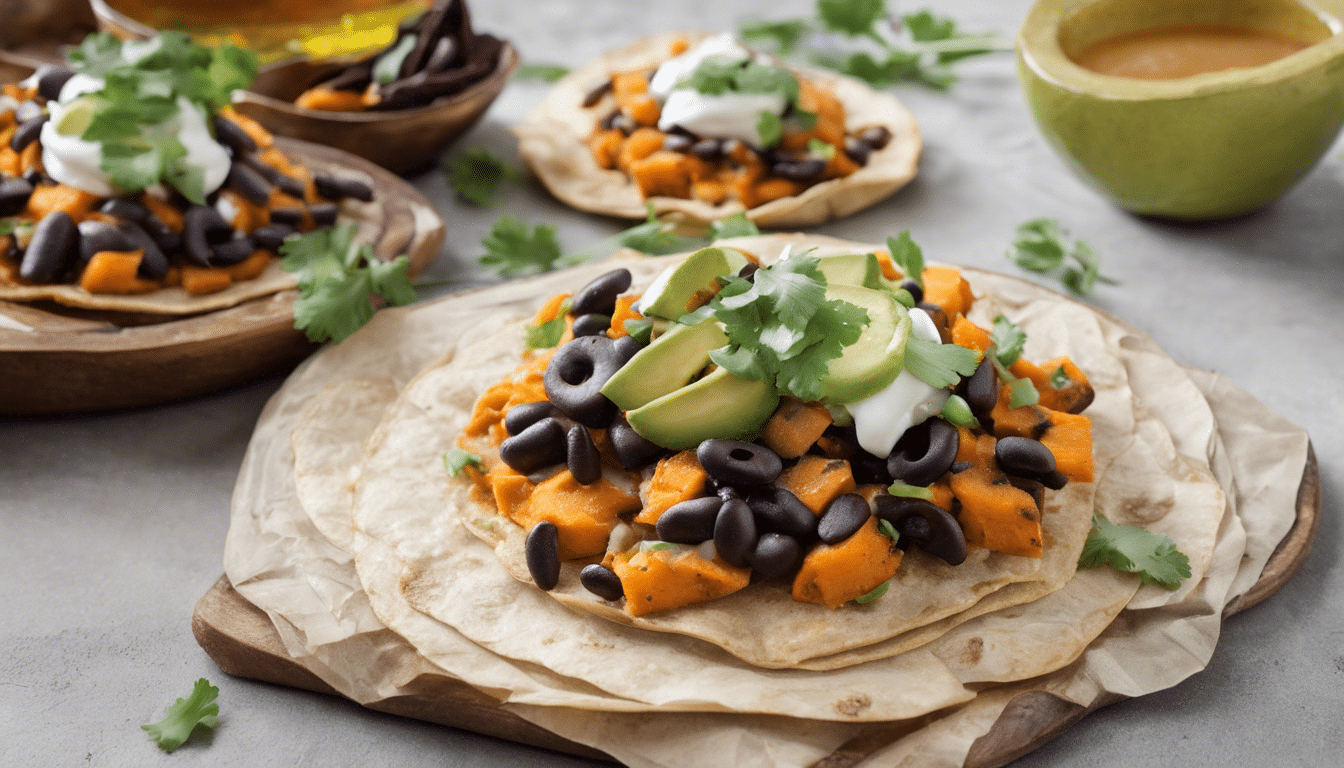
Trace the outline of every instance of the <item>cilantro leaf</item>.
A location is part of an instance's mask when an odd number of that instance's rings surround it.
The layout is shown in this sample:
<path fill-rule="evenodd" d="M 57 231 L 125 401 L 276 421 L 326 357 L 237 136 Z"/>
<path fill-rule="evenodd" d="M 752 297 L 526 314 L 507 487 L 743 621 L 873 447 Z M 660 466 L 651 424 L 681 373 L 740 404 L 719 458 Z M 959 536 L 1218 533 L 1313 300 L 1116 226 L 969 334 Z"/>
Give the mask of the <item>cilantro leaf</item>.
<path fill-rule="evenodd" d="M 523 80 L 532 80 L 551 83 L 555 82 L 570 72 L 569 68 L 558 65 L 542 63 L 526 63 L 519 64 L 512 74 L 512 79 Z"/>
<path fill-rule="evenodd" d="M 287 239 L 280 247 L 283 267 L 297 275 L 300 296 L 294 305 L 295 327 L 304 331 L 311 341 L 341 341 L 363 326 L 375 313 L 372 296 L 377 295 L 398 306 L 414 301 L 416 297 L 408 278 L 409 259 L 404 254 L 386 263 L 379 261 L 368 244 L 353 248 L 356 225 L 347 223 Z"/>
<path fill-rule="evenodd" d="M 161 749 L 170 753 L 185 742 L 198 725 L 211 728 L 215 725 L 219 709 L 216 699 L 220 690 L 203 677 L 195 682 L 191 694 L 185 698 L 179 698 L 165 710 L 165 716 L 161 721 L 140 726 Z"/>
<path fill-rule="evenodd" d="M 830 160 L 835 156 L 836 150 L 836 146 L 816 138 L 808 140 L 806 147 L 809 153 L 820 155 L 823 159 Z"/>
<path fill-rule="evenodd" d="M 780 117 L 772 112 L 762 111 L 758 116 L 756 127 L 762 147 L 767 148 L 772 147 L 779 143 L 783 134 L 783 123 Z"/>
<path fill-rule="evenodd" d="M 932 501 L 932 494 L 927 487 L 913 485 L 900 480 L 896 480 L 891 483 L 887 489 L 888 493 L 893 496 L 916 498 Z"/>
<path fill-rule="evenodd" d="M 1113 524 L 1100 515 L 1093 514 L 1093 526 L 1085 543 L 1079 561 L 1079 568 L 1091 568 L 1107 565 L 1119 571 L 1136 573 L 1140 576 L 1142 585 L 1155 583 L 1169 590 L 1178 589 L 1181 580 L 1192 576 L 1188 557 L 1177 549 L 1175 543 L 1167 536 L 1134 526 Z"/>
<path fill-rule="evenodd" d="M 880 61 L 867 52 L 856 52 L 842 59 L 823 57 L 817 59 L 817 63 L 846 75 L 860 79 L 877 88 L 885 87 L 904 80 L 914 79 L 918 66 L 918 55 L 913 53 L 891 52 L 886 59 Z"/>
<path fill-rule="evenodd" d="M 800 90 L 800 85 L 795 75 L 787 69 L 750 60 L 737 71 L 734 81 L 734 90 L 745 93 L 778 93 L 784 95 L 789 103 L 796 103 Z"/>
<path fill-rule="evenodd" d="M 899 533 L 894 527 L 890 521 L 885 519 L 879 519 L 878 526 L 879 532 L 891 539 L 894 542 L 899 540 Z"/>
<path fill-rule="evenodd" d="M 861 604 L 868 604 L 882 597 L 888 591 L 890 580 L 883 582 L 872 590 L 865 594 L 855 598 L 855 602 Z"/>
<path fill-rule="evenodd" d="M 1115 285 L 1119 282 L 1100 273 L 1099 260 L 1094 250 L 1085 242 L 1071 238 L 1065 229 L 1056 220 L 1041 218 L 1025 222 L 1017 228 L 1014 241 L 1005 256 L 1023 270 L 1054 276 L 1071 292 L 1080 296 L 1090 295 L 1097 282 Z"/>
<path fill-rule="evenodd" d="M 828 29 L 853 35 L 871 34 L 875 24 L 887 16 L 884 0 L 818 0 L 817 9 L 820 19 Z"/>
<path fill-rule="evenodd" d="M 979 429 L 981 425 L 966 400 L 959 395 L 953 394 L 948 399 L 938 416 L 953 425 L 973 429 Z"/>
<path fill-rule="evenodd" d="M 1029 405 L 1033 405 L 1039 403 L 1039 393 L 1031 380 L 1024 378 L 1015 378 L 1010 381 L 1010 391 L 1009 408 L 1017 408 Z"/>
<path fill-rule="evenodd" d="M 686 237 L 677 233 L 675 223 L 660 221 L 652 202 L 647 202 L 646 207 L 646 221 L 617 234 L 613 239 L 616 246 L 630 248 L 649 255 L 664 255 L 688 249 L 696 240 Z"/>
<path fill-rule="evenodd" d="M 901 232 L 897 238 L 887 237 L 887 248 L 892 261 L 904 274 L 906 279 L 913 280 L 922 290 L 924 286 L 922 276 L 924 265 L 922 250 L 911 238 L 908 230 Z"/>
<path fill-rule="evenodd" d="M 1050 379 L 1050 383 L 1053 388 L 1057 390 L 1061 390 L 1065 388 L 1070 384 L 1071 380 L 1063 365 L 1059 365 L 1051 374 Z"/>
<path fill-rule="evenodd" d="M 521 220 L 506 216 L 495 222 L 490 233 L 481 241 L 487 252 L 480 259 L 481 265 L 506 277 L 540 273 L 553 269 L 562 254 L 554 226 L 541 224 L 531 228 Z"/>
<path fill-rule="evenodd" d="M 458 448 L 453 448 L 445 453 L 443 459 L 446 471 L 453 477 L 457 477 L 461 471 L 470 465 L 478 468 L 482 466 L 482 458 L 474 453 Z"/>
<path fill-rule="evenodd" d="M 963 377 L 973 374 L 979 363 L 979 354 L 974 350 L 953 344 L 942 344 L 921 339 L 912 335 L 906 342 L 904 366 L 912 375 L 932 387 L 940 389 L 954 385 Z"/>
<path fill-rule="evenodd" d="M 555 318 L 539 325 L 530 325 L 525 329 L 524 336 L 526 346 L 528 350 L 543 349 L 548 349 L 556 346 L 566 331 L 566 316 L 571 305 L 568 298 L 561 306 Z"/>
<path fill-rule="evenodd" d="M 781 55 L 790 53 L 794 50 L 806 31 L 808 22 L 801 19 L 794 19 L 771 22 L 766 21 L 746 23 L 738 27 L 740 36 L 756 45 L 769 41 L 773 42 L 776 50 Z"/>
<path fill-rule="evenodd" d="M 11 235 L 15 230 L 15 221 L 11 219 L 0 219 L 0 236 Z"/>
<path fill-rule="evenodd" d="M 471 150 L 455 156 L 444 165 L 444 170 L 456 191 L 458 200 L 470 206 L 487 207 L 493 204 L 496 193 L 505 181 L 519 177 L 521 173 L 487 150 Z"/>
<path fill-rule="evenodd" d="M 1022 329 L 1003 315 L 995 317 L 990 337 L 994 356 L 1002 366 L 1010 366 L 1020 358 L 1026 339 L 1026 334 Z"/>
<path fill-rule="evenodd" d="M 738 237 L 761 235 L 761 231 L 756 224 L 746 217 L 745 213 L 739 212 L 722 219 L 710 222 L 710 240 L 714 241 Z"/>

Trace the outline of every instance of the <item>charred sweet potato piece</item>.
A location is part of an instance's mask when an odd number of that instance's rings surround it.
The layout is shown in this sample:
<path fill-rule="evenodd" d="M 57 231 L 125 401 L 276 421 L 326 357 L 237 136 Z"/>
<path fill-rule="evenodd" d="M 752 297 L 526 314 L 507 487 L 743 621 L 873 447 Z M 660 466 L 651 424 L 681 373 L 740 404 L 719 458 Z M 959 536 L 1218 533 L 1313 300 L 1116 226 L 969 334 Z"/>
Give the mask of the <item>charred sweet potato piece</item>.
<path fill-rule="evenodd" d="M 634 519 L 638 523 L 656 524 L 662 513 L 675 504 L 706 495 L 703 487 L 709 475 L 699 463 L 694 450 L 685 450 L 659 460 L 647 491 L 644 507 Z"/>
<path fill-rule="evenodd" d="M 856 484 L 848 461 L 813 455 L 808 455 L 800 458 L 794 466 L 786 468 L 776 480 L 775 484 L 790 491 L 816 514 L 820 515 L 827 505 L 836 498 L 855 489 Z"/>
<path fill-rule="evenodd" d="M 750 569 L 731 567 L 717 558 L 711 561 L 704 560 L 693 550 L 667 549 L 633 553 L 620 553 L 614 557 L 612 568 L 620 577 L 626 600 L 625 610 L 633 616 L 640 616 L 719 598 L 741 589 L 749 583 Z"/>
<path fill-rule="evenodd" d="M 858 531 L 844 541 L 834 545 L 818 544 L 809 551 L 793 582 L 792 593 L 793 600 L 824 605 L 834 609 L 871 591 L 895 575 L 902 558 L 902 552 L 893 540 L 879 532 L 877 517 L 870 517 Z"/>
<path fill-rule="evenodd" d="M 1072 414 L 1082 413 L 1094 398 L 1095 394 L 1085 374 L 1068 357 L 1060 357 L 1038 364 L 1020 359 L 1009 368 L 1014 375 L 1031 380 L 1039 395 L 1038 404 L 1043 407 Z M 1062 381 L 1056 386 L 1056 377 Z"/>
<path fill-rule="evenodd" d="M 1039 510 L 1031 495 L 1012 485 L 1008 477 L 997 467 L 994 457 L 996 438 L 990 435 L 976 436 L 961 427 L 961 444 L 957 460 L 970 460 L 972 467 L 950 475 L 950 487 L 961 507 L 957 516 L 968 544 L 1012 555 L 1031 557 L 1042 557 L 1043 537 Z"/>

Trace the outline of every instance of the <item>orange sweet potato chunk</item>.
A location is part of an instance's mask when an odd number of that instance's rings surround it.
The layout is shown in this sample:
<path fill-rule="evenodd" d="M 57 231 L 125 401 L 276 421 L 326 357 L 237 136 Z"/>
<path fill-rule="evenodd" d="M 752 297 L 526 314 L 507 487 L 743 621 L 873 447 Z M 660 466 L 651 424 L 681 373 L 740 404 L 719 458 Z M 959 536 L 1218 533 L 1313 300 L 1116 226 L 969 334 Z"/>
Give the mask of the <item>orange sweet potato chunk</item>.
<path fill-rule="evenodd" d="M 1019 359 L 1009 369 L 1016 376 L 1030 379 L 1039 395 L 1038 405 L 1052 410 L 1075 414 L 1081 413 L 1094 399 L 1095 393 L 1086 376 L 1068 357 L 1060 357 L 1038 364 Z M 1066 381 L 1057 389 L 1053 380 L 1056 373 L 1062 369 Z"/>
<path fill-rule="evenodd" d="M 902 558 L 902 552 L 893 540 L 879 532 L 877 518 L 871 516 L 864 525 L 848 539 L 836 545 L 819 544 L 809 551 L 792 585 L 792 596 L 795 601 L 819 604 L 834 609 L 871 591 L 895 575 Z"/>
<path fill-rule="evenodd" d="M 962 315 L 957 315 L 953 322 L 951 330 L 952 342 L 956 345 L 976 350 L 983 355 L 992 344 L 990 334 L 984 329 L 967 319 Z"/>
<path fill-rule="evenodd" d="M 183 265 L 181 275 L 181 286 L 189 295 L 203 295 L 217 292 L 227 289 L 233 281 L 227 270 L 220 268 L 209 268 L 190 265 Z"/>
<path fill-rule="evenodd" d="M 1052 410 L 1038 405 L 1028 405 L 1013 409 L 1009 408 L 1010 396 L 1009 387 L 1003 386 L 1000 392 L 1000 397 L 991 414 L 996 436 L 1015 435 L 1039 440 L 1054 453 L 1058 471 L 1072 481 L 1091 482 L 1094 474 L 1092 440 L 1090 419 L 1084 415 Z"/>
<path fill-rule="evenodd" d="M 614 557 L 612 567 L 621 580 L 626 600 L 625 610 L 633 616 L 640 616 L 716 599 L 744 588 L 750 580 L 750 569 L 731 567 L 717 558 L 711 561 L 704 560 L 694 551 L 670 549 L 631 553 L 620 553 Z"/>
<path fill-rule="evenodd" d="M 973 443 L 974 457 L 971 468 L 951 475 L 950 488 L 961 506 L 957 516 L 968 544 L 1007 554 L 1028 557 L 1041 557 L 1043 537 L 1039 512 L 1032 495 L 1013 486 L 995 463 L 994 452 L 996 438 L 990 435 L 980 435 Z M 967 453 L 959 449 L 959 460 Z"/>
<path fill-rule="evenodd" d="M 855 489 L 856 485 L 849 463 L 843 460 L 831 459 L 821 456 L 810 455 L 801 457 L 797 464 L 784 470 L 774 483 L 789 490 L 816 514 L 820 515 L 826 506 L 836 498 Z"/>
<path fill-rule="evenodd" d="M 144 293 L 158 289 L 161 285 L 156 281 L 137 278 L 137 271 L 143 256 L 143 250 L 125 252 L 104 251 L 94 254 L 80 276 L 79 284 L 86 291 L 93 294 L 112 294 L 123 295 Z"/>
<path fill-rule="evenodd" d="M 617 166 L 623 171 L 629 173 L 631 165 L 636 161 L 647 158 L 662 149 L 665 136 L 662 132 L 650 127 L 642 127 L 637 129 L 626 138 L 617 155 Z"/>
<path fill-rule="evenodd" d="M 704 489 L 708 474 L 700 464 L 694 450 L 685 450 L 660 460 L 647 490 L 644 507 L 634 519 L 638 523 L 655 524 L 662 513 L 675 504 L 706 495 Z"/>
<path fill-rule="evenodd" d="M 683 160 L 684 156 L 680 153 L 662 150 L 658 150 L 644 158 L 630 161 L 627 171 L 638 187 L 643 197 L 665 196 L 685 199 L 689 197 L 691 183 L 688 166 Z"/>
<path fill-rule="evenodd" d="M 759 440 L 783 459 L 798 458 L 808 451 L 832 422 L 831 413 L 821 403 L 808 403 L 792 397 L 785 397 L 762 431 Z"/>
<path fill-rule="evenodd" d="M 639 509 L 640 503 L 638 495 L 626 492 L 604 478 L 588 485 L 579 484 L 568 470 L 564 470 L 535 485 L 525 503 L 513 506 L 512 519 L 527 531 L 539 522 L 548 520 L 558 528 L 560 559 L 567 561 L 599 555 L 605 552 L 611 531 L 619 521 L 619 515 Z"/>
<path fill-rule="evenodd" d="M 634 303 L 640 298 L 641 294 L 618 296 L 611 319 L 611 325 L 607 333 L 608 337 L 614 339 L 629 335 L 625 325 L 626 321 L 639 319 L 644 316 L 632 308 Z"/>
<path fill-rule="evenodd" d="M 295 101 L 296 106 L 315 110 L 341 112 L 364 112 L 371 105 L 363 92 L 344 90 L 336 90 L 318 87 L 310 89 L 302 93 Z"/>
<path fill-rule="evenodd" d="M 925 268 L 922 274 L 924 285 L 924 302 L 939 305 L 950 319 L 957 314 L 968 314 L 974 300 L 969 284 L 962 276 L 959 270 L 949 267 L 930 266 Z"/>

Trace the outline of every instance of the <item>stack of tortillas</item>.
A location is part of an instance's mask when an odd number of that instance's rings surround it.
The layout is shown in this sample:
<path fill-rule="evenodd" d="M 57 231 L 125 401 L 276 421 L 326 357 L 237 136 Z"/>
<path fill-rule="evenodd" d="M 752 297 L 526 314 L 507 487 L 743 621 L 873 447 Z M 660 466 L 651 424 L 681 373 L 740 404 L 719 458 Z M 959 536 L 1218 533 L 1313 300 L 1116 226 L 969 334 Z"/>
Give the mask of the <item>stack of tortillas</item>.
<path fill-rule="evenodd" d="M 1026 330 L 1029 360 L 1068 355 L 1086 372 L 1098 394 L 1091 408 L 1097 480 L 1054 495 L 1045 559 L 979 557 L 965 573 L 949 568 L 939 579 L 894 580 L 886 612 L 828 609 L 773 599 L 754 585 L 710 612 L 688 611 L 654 632 L 571 606 L 510 575 L 493 546 L 467 529 L 473 518 L 464 483 L 445 472 L 443 461 L 479 394 L 522 361 L 524 328 L 543 300 L 576 289 L 612 266 L 608 262 L 519 281 L 411 308 L 383 311 L 362 331 L 306 362 L 274 397 L 257 425 L 236 489 L 224 567 L 236 590 L 268 614 L 289 654 L 337 691 L 364 704 L 423 693 L 437 681 L 469 685 L 525 721 L 639 767 L 733 765 L 806 767 L 851 744 L 849 765 L 983 765 L 1015 754 L 975 746 L 1021 694 L 1087 707 L 1168 687 L 1203 668 L 1213 652 L 1225 608 L 1252 587 L 1296 518 L 1295 501 L 1310 449 L 1307 434 L 1214 375 L 1182 368 L 1140 333 L 1093 309 L 1020 280 L 966 268 L 977 298 L 972 319 L 982 323 L 1003 313 Z M 1094 509 L 1117 523 L 1137 524 L 1170 536 L 1191 561 L 1192 576 L 1172 592 L 1107 569 L 1073 570 Z M 874 247 L 812 236 L 780 235 L 729 241 L 769 261 L 788 245 L 867 252 Z M 624 260 L 640 289 L 676 257 Z"/>

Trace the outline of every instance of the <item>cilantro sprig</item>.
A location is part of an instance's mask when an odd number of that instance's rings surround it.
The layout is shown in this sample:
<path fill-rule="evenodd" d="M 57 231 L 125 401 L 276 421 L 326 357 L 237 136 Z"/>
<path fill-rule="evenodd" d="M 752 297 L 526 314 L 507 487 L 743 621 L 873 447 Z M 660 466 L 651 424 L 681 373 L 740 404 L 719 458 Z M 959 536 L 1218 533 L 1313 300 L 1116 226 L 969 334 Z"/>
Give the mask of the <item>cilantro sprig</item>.
<path fill-rule="evenodd" d="M 376 295 L 395 305 L 410 304 L 417 296 L 408 276 L 409 258 L 404 254 L 388 262 L 377 259 L 370 244 L 354 247 L 355 224 L 345 223 L 288 239 L 280 247 L 283 268 L 297 275 L 300 295 L 294 305 L 295 327 L 304 331 L 311 341 L 341 341 L 367 323 L 375 311 L 372 299 Z"/>
<path fill-rule="evenodd" d="M 451 477 L 457 477 L 467 466 L 480 467 L 484 464 L 481 456 L 459 448 L 453 448 L 445 453 L 443 459 L 446 470 Z"/>
<path fill-rule="evenodd" d="M 1014 241 L 1005 256 L 1021 269 L 1054 277 L 1069 291 L 1080 296 L 1090 295 L 1097 282 L 1115 286 L 1119 282 L 1100 273 L 1098 256 L 1089 244 L 1071 237 L 1058 221 L 1046 218 L 1028 220 L 1017 228 Z"/>
<path fill-rule="evenodd" d="M 707 95 L 721 95 L 727 93 L 777 94 L 785 98 L 785 112 L 790 119 L 806 126 L 815 122 L 816 115 L 798 109 L 798 99 L 801 87 L 797 78 L 789 69 L 752 60 L 732 61 L 719 58 L 709 58 L 699 64 L 688 76 L 678 83 L 678 87 L 687 87 Z M 758 116 L 757 131 L 762 147 L 772 147 L 782 139 L 785 127 L 782 115 L 763 110 Z"/>
<path fill-rule="evenodd" d="M 478 259 L 482 266 L 504 277 L 514 277 L 541 273 L 555 269 L 562 255 L 554 225 L 539 224 L 533 227 L 516 218 L 505 216 L 496 221 L 491 231 L 482 241 L 487 253 Z"/>
<path fill-rule="evenodd" d="M 498 191 L 504 183 L 522 177 L 520 171 L 489 151 L 481 149 L 466 151 L 453 157 L 444 163 L 443 169 L 450 183 L 456 191 L 457 199 L 467 205 L 486 208 L 493 204 Z"/>
<path fill-rule="evenodd" d="M 167 708 L 164 718 L 157 722 L 140 726 L 161 749 L 170 753 L 183 744 L 198 726 L 212 728 L 215 724 L 220 709 L 216 701 L 220 690 L 201 677 L 195 683 L 189 697 L 179 698 Z"/>
<path fill-rule="evenodd" d="M 1139 574 L 1142 586 L 1153 582 L 1168 590 L 1176 590 L 1182 580 L 1191 576 L 1189 558 L 1177 549 L 1175 543 L 1167 536 L 1134 526 L 1114 524 L 1102 516 L 1093 514 L 1093 526 L 1085 543 L 1079 561 L 1079 568 L 1092 568 L 1106 565 L 1120 571 Z"/>
<path fill-rule="evenodd" d="M 1010 389 L 1009 408 L 1016 408 L 1036 404 L 1039 400 L 1039 393 L 1030 379 L 1017 377 L 1009 369 L 1020 357 L 1026 338 L 1025 332 L 1017 325 L 1000 314 L 996 318 L 990 335 L 991 345 L 986 351 L 986 355 L 995 369 L 1002 383 L 1008 385 Z"/>
<path fill-rule="evenodd" d="M 819 399 L 821 379 L 827 374 L 827 362 L 840 356 L 845 346 L 855 343 L 869 319 L 866 310 L 847 302 L 826 298 L 826 277 L 820 270 L 818 257 L 795 255 L 755 271 L 752 281 L 732 276 L 722 277 L 723 289 L 703 307 L 677 320 L 690 326 L 712 316 L 722 323 L 730 344 L 709 354 L 712 362 L 743 378 L 770 382 L 780 391 L 810 402 Z"/>
<path fill-rule="evenodd" d="M 922 276 L 924 268 L 924 261 L 921 248 L 913 241 L 908 230 L 904 230 L 896 238 L 888 237 L 886 241 L 889 255 L 894 265 L 900 269 L 908 280 L 912 281 L 922 289 L 924 286 Z"/>

